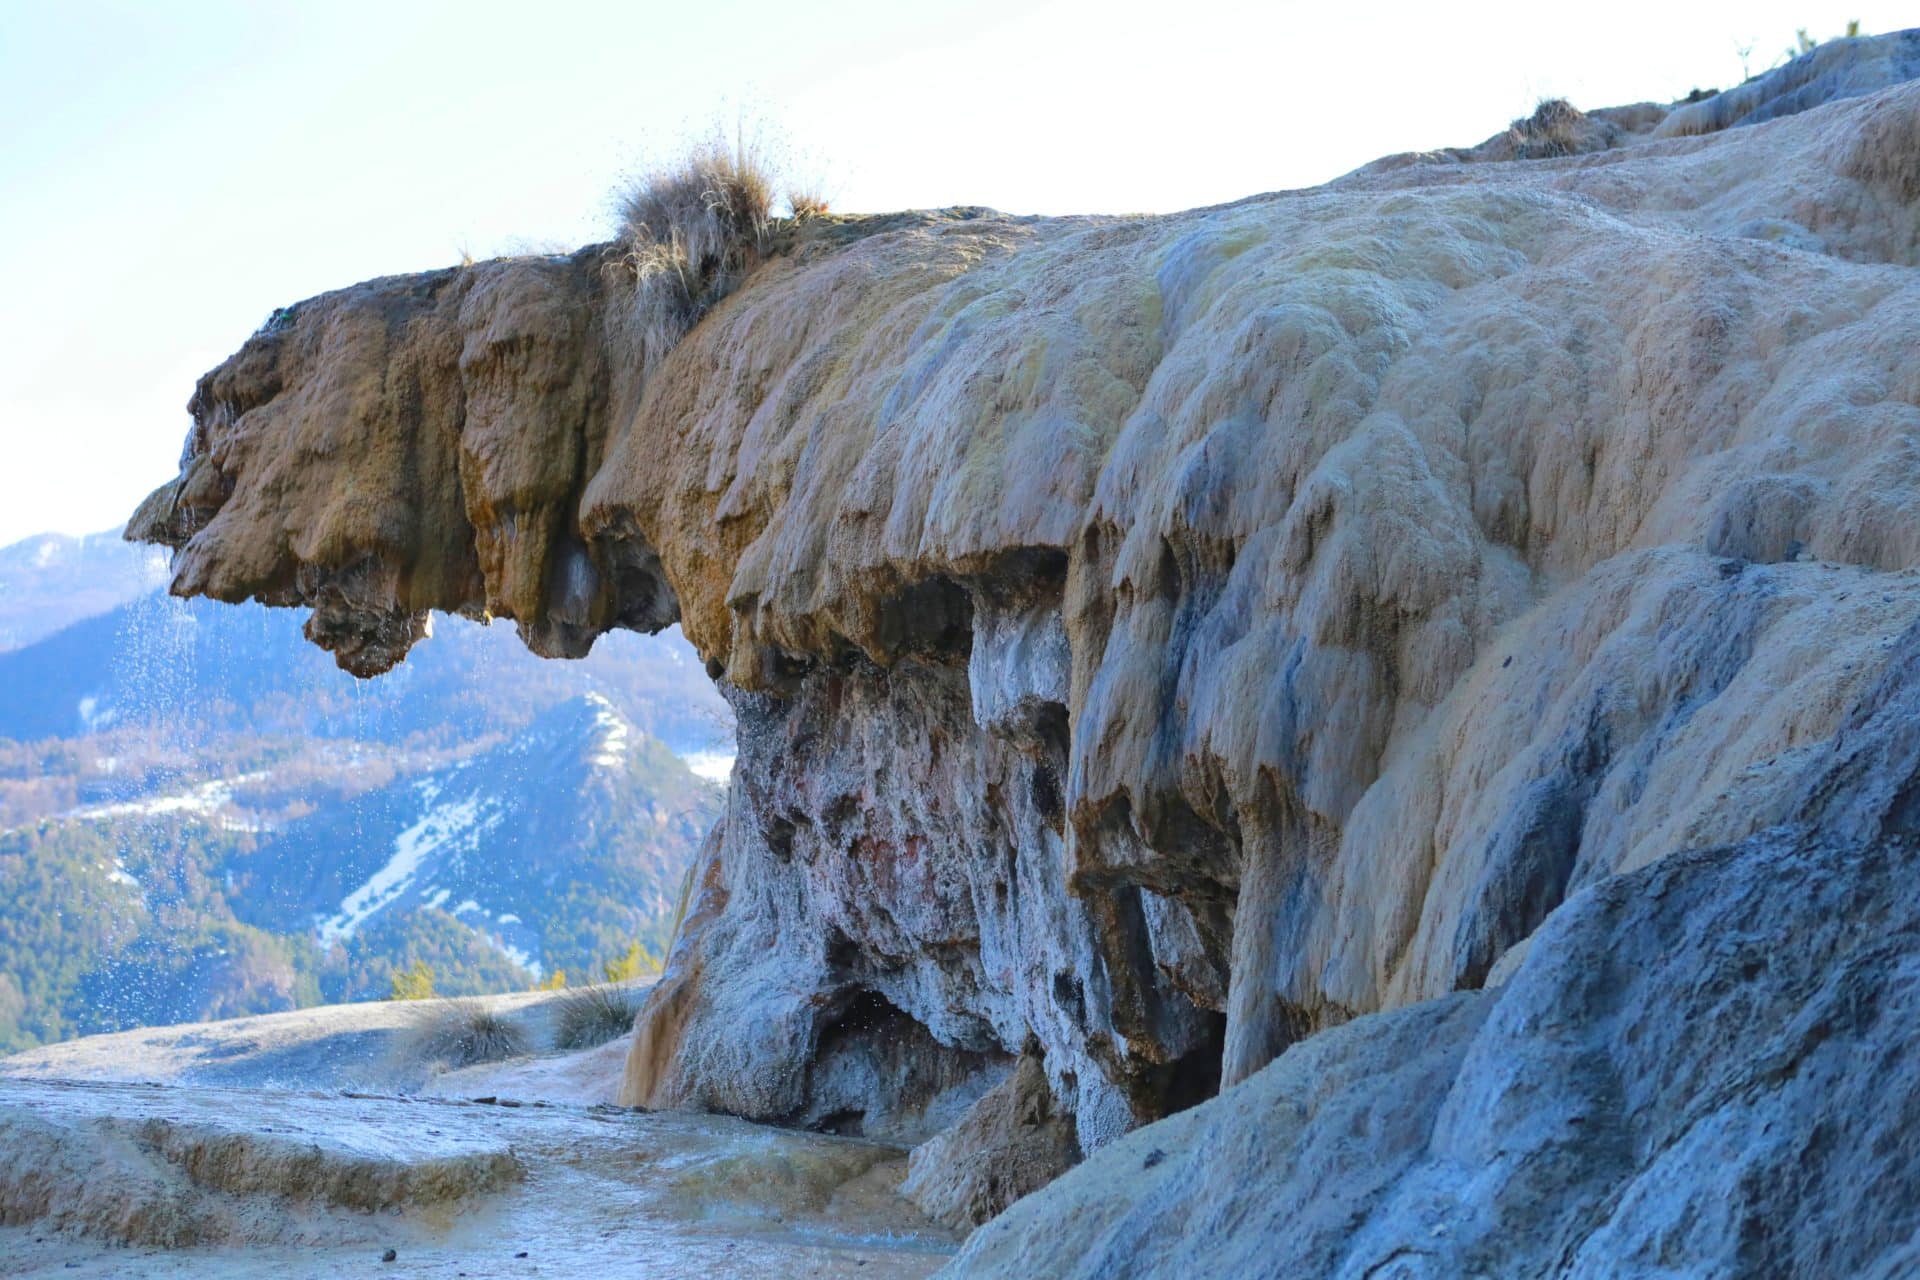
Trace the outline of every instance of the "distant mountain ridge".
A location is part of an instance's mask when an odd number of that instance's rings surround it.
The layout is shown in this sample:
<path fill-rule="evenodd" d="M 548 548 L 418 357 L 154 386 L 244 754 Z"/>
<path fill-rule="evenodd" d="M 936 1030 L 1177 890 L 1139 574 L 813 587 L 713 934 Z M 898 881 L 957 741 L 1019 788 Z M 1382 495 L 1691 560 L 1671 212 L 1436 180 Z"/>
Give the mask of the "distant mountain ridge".
<path fill-rule="evenodd" d="M 377 920 L 439 909 L 465 924 L 536 978 L 559 966 L 581 974 L 596 956 L 615 954 L 634 938 L 657 948 L 664 940 L 655 926 L 673 910 L 688 851 L 701 837 L 714 809 L 714 793 L 657 740 L 642 733 L 601 694 L 586 694 L 545 711 L 525 732 L 485 753 L 369 793 L 352 805 L 324 808 L 263 837 L 238 873 L 245 902 L 256 903 L 251 922 L 288 931 L 311 928 L 323 944 L 351 938 Z M 584 913 L 566 900 L 585 895 L 601 903 Z"/>
<path fill-rule="evenodd" d="M 23 647 L 85 618 L 95 616 L 160 588 L 168 581 L 168 555 L 163 549 L 127 544 L 118 529 L 78 537 L 48 532 L 0 548 L 0 651 Z"/>
<path fill-rule="evenodd" d="M 474 736 L 523 725 L 543 708 L 587 692 L 599 692 L 644 730 L 688 754 L 726 746 L 730 717 L 725 704 L 678 633 L 650 636 L 622 633 L 604 638 L 587 659 L 560 665 L 529 655 L 507 627 L 485 627 L 459 618 L 439 619 L 434 638 L 421 645 L 417 663 L 374 681 L 358 681 L 301 638 L 301 610 L 232 609 L 149 592 L 0 657 L 0 736 L 19 741 L 77 737 L 162 721 L 180 739 L 232 733 L 366 739 L 387 742 Z"/>

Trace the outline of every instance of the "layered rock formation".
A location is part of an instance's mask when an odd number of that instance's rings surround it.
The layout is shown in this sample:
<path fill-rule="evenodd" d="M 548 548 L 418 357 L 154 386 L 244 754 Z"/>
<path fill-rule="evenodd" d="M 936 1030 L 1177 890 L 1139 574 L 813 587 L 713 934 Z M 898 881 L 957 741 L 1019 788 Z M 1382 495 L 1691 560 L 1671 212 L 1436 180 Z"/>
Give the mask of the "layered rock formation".
<path fill-rule="evenodd" d="M 1882 711 L 1907 696 L 1920 594 L 1920 95 L 1910 34 L 1853 42 L 1716 100 L 1566 120 L 1569 155 L 1537 160 L 1524 127 L 1471 151 L 1390 158 L 1325 187 L 1167 217 L 1020 219 L 975 210 L 802 223 L 644 379 L 629 297 L 603 248 L 372 282 L 288 308 L 199 385 L 183 474 L 143 506 L 132 533 L 178 546 L 176 592 L 314 607 L 308 634 L 362 674 L 398 662 L 437 609 L 514 619 L 539 652 L 578 654 L 607 628 L 682 625 L 736 706 L 741 759 L 680 946 L 635 1035 L 626 1098 L 920 1141 L 957 1123 L 990 1135 L 1022 1053 L 1086 1152 L 1291 1055 L 1246 1089 L 1100 1158 L 1149 1168 L 1103 1203 L 1099 1223 L 1177 1232 L 1227 1169 L 1298 1184 L 1303 1216 L 1378 1227 L 1380 1274 L 1452 1274 L 1499 1252 L 1393 1252 L 1392 1223 L 1484 1240 L 1532 1230 L 1493 1173 L 1537 1144 L 1606 1165 L 1551 1184 L 1568 1205 L 1611 1195 L 1626 1224 L 1556 1218 L 1552 1266 L 1664 1255 L 1652 1174 L 1687 1117 L 1725 1114 L 1724 1090 L 1775 1087 L 1750 1118 L 1852 1095 L 1781 1084 L 1814 1060 L 1766 1057 L 1757 1022 L 1813 989 L 1714 941 L 1728 901 L 1841 966 L 1906 954 L 1888 895 L 1915 764 Z M 1283 1101 L 1281 1146 L 1238 1165 L 1186 1158 L 1269 1115 Z M 1380 1165 L 1372 1220 L 1311 1171 L 1317 1153 Z M 979 1265 L 1068 1194 L 1098 1200 L 1091 1167 L 975 1240 Z M 1680 1024 L 1703 985 L 1765 991 L 1713 1034 Z M 1872 1215 L 1869 1198 L 1832 1197 L 1814 1169 L 1774 1209 Z M 1860 910 L 1859 922 L 1828 938 L 1828 912 Z M 1707 1251 L 1749 1247 L 1733 1225 Z"/>

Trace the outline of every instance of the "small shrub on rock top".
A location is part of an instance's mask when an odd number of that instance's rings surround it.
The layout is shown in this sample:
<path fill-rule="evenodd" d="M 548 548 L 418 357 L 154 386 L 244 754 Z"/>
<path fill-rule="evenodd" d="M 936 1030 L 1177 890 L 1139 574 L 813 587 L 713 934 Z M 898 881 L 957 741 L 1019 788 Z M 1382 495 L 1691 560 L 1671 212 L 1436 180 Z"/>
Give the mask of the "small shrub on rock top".
<path fill-rule="evenodd" d="M 790 190 L 786 197 L 792 218 L 799 219 L 823 216 L 830 211 L 829 201 L 818 192 L 803 188 Z"/>
<path fill-rule="evenodd" d="M 1548 158 L 1573 154 L 1579 149 L 1579 130 L 1586 119 L 1585 115 L 1563 98 L 1541 100 L 1531 116 L 1514 121 L 1509 132 L 1514 144 L 1515 158 L 1526 159 Z"/>

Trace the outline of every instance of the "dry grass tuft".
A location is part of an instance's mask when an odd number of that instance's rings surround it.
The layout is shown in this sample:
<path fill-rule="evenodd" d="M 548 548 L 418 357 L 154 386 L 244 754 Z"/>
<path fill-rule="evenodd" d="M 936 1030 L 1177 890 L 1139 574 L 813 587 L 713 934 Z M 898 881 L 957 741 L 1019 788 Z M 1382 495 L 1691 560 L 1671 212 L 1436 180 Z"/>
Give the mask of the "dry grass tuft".
<path fill-rule="evenodd" d="M 568 990 L 560 999 L 555 1025 L 555 1049 L 570 1050 L 592 1048 L 628 1034 L 641 1006 L 640 993 L 622 984 L 605 984 Z"/>
<path fill-rule="evenodd" d="M 830 211 L 829 201 L 817 191 L 807 188 L 789 189 L 786 198 L 791 214 L 796 220 L 825 215 Z"/>
<path fill-rule="evenodd" d="M 470 999 L 439 999 L 424 1004 L 409 1026 L 396 1037 L 394 1055 L 401 1063 L 418 1068 L 446 1067 L 450 1069 L 526 1055 L 530 1050 L 529 1038 L 522 1026 L 490 1011 L 483 1002 Z"/>
<path fill-rule="evenodd" d="M 1513 122 L 1509 130 L 1516 158 L 1523 159 L 1549 158 L 1574 154 L 1580 149 L 1580 134 L 1587 117 L 1564 98 L 1542 100 L 1532 115 Z"/>
<path fill-rule="evenodd" d="M 634 279 L 636 310 L 648 368 L 657 364 L 712 305 L 726 296 L 761 258 L 771 223 L 776 180 L 773 169 L 758 140 L 738 130 L 731 142 L 717 135 L 693 147 L 680 161 L 637 180 L 620 200 L 624 262 Z"/>

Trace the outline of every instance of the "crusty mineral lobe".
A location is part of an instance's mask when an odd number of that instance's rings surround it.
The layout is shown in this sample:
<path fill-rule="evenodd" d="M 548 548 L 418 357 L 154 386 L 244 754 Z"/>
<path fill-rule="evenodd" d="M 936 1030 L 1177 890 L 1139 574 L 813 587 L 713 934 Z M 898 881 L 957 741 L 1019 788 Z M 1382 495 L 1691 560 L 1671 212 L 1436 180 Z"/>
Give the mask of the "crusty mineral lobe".
<path fill-rule="evenodd" d="M 1080 1155 L 1071 1117 L 1059 1110 L 1038 1057 L 1025 1054 L 1005 1080 L 981 1098 L 960 1121 L 914 1150 L 901 1192 L 933 1220 L 963 1232 L 988 1221 L 1018 1199 L 1044 1187 L 1076 1163 Z"/>
<path fill-rule="evenodd" d="M 147 502 L 133 532 L 181 547 L 176 591 L 315 606 L 310 632 L 357 672 L 398 661 L 431 608 L 513 618 L 541 652 L 578 653 L 607 627 L 681 624 L 737 707 L 741 762 L 680 946 L 636 1033 L 626 1097 L 920 1140 L 961 1117 L 1030 1048 L 1085 1151 L 1255 1072 L 1304 1036 L 1525 970 L 1519 949 L 1559 907 L 1690 848 L 1736 847 L 1802 815 L 1801 767 L 1813 753 L 1875 748 L 1861 717 L 1910 664 L 1897 642 L 1920 618 L 1920 94 L 1910 34 L 1859 41 L 1700 105 L 1600 113 L 1572 156 L 1515 161 L 1513 144 L 1386 159 L 1327 186 L 1167 217 L 1015 219 L 976 210 L 804 223 L 642 383 L 622 286 L 600 250 L 373 282 L 292 307 L 201 383 L 183 475 Z M 1467 1023 L 1471 1000 L 1410 1017 Z"/>
<path fill-rule="evenodd" d="M 357 676 L 384 673 L 426 634 L 430 610 L 516 618 L 530 647 L 549 656 L 582 656 L 596 635 L 615 625 L 658 630 L 676 617 L 650 548 L 618 533 L 589 548 L 578 533 L 578 495 L 603 455 L 611 423 L 630 406 L 634 383 L 607 354 L 624 344 L 606 332 L 607 257 L 597 247 L 566 257 L 528 258 L 369 282 L 277 311 L 233 358 L 201 379 L 190 406 L 194 421 L 180 477 L 151 495 L 129 525 L 128 536 L 177 545 L 174 593 L 313 607 L 307 635 Z"/>

